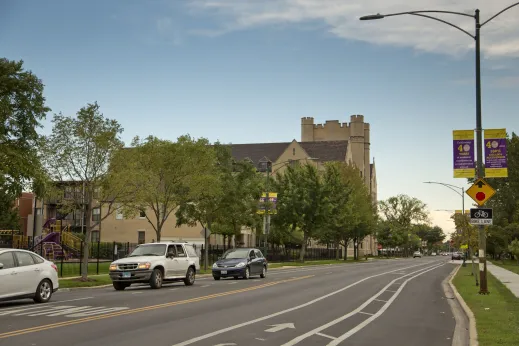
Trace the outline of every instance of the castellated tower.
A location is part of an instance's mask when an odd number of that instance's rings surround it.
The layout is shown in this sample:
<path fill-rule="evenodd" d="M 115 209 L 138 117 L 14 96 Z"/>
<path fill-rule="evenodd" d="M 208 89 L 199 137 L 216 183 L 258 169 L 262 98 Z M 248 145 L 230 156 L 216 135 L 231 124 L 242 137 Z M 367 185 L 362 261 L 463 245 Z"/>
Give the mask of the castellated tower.
<path fill-rule="evenodd" d="M 323 124 L 314 124 L 314 118 L 310 117 L 303 117 L 301 121 L 301 142 L 327 141 L 335 141 L 348 140 L 351 148 L 353 162 L 359 169 L 362 173 L 365 183 L 369 187 L 371 183 L 370 154 L 370 127 L 369 123 L 364 123 L 364 115 L 352 115 L 350 118 L 350 123 L 341 123 L 337 120 L 328 120 Z"/>

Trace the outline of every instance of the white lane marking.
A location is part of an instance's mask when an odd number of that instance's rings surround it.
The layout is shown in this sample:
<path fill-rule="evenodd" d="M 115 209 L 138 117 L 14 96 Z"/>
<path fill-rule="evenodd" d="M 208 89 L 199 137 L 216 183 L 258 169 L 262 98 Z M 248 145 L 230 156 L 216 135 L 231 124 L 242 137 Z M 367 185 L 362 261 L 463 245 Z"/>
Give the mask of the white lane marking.
<path fill-rule="evenodd" d="M 239 282 L 236 281 L 231 282 L 227 283 L 230 285 L 232 284 L 236 284 Z"/>
<path fill-rule="evenodd" d="M 174 288 L 170 289 L 170 291 L 174 291 L 179 289 L 177 288 Z"/>
<path fill-rule="evenodd" d="M 376 294 L 371 298 L 366 301 L 356 309 L 338 318 L 316 328 L 291 340 L 280 346 L 291 346 L 295 345 L 309 337 L 328 328 L 339 323 L 360 312 L 375 299 L 386 291 L 386 290 L 392 283 L 394 280 L 383 288 Z M 442 266 L 444 265 L 442 264 L 431 267 L 426 267 L 408 274 L 405 276 L 409 276 L 419 272 L 421 273 L 417 275 L 420 275 L 424 273 Z M 333 341 L 326 346 L 337 345 L 336 341 L 340 338 L 338 338 Z M 394 294 L 384 306 L 390 304 L 393 300 Z M 374 315 L 365 320 L 373 319 Z M 415 277 L 414 275 L 411 279 Z"/>
<path fill-rule="evenodd" d="M 372 316 L 375 315 L 373 313 L 363 312 L 365 311 L 359 311 L 359 313 Z"/>
<path fill-rule="evenodd" d="M 0 317 L 4 312 L 17 311 L 21 309 L 25 310 L 28 309 L 36 309 L 41 308 L 41 304 L 24 304 L 26 305 L 22 305 L 14 307 L 4 309 L 0 308 Z M 63 303 L 68 302 L 84 300 L 88 299 L 92 299 L 95 297 L 84 297 L 82 298 L 72 299 L 68 300 L 56 301 L 52 301 L 48 303 L 44 304 L 47 306 L 53 304 Z M 25 306 L 29 306 L 28 308 L 24 308 Z"/>
<path fill-rule="evenodd" d="M 132 294 L 141 294 L 144 292 L 132 292 Z"/>
<path fill-rule="evenodd" d="M 387 292 L 395 293 L 398 291 L 388 290 L 384 290 Z"/>
<path fill-rule="evenodd" d="M 202 285 L 204 286 L 200 286 L 200 288 L 204 288 L 212 286 L 210 285 Z"/>
<path fill-rule="evenodd" d="M 316 333 L 316 335 L 317 335 L 327 338 L 334 340 L 337 338 L 323 333 Z"/>
<path fill-rule="evenodd" d="M 43 316 L 50 317 L 63 316 L 71 318 L 76 317 L 82 317 L 105 314 L 118 311 L 129 309 L 128 307 L 111 307 L 111 308 L 103 306 L 99 307 L 87 306 L 56 305 L 51 307 L 38 305 L 38 307 L 22 308 L 16 310 L 4 311 L 0 312 L 0 316 L 31 316 L 29 317 Z"/>
<path fill-rule="evenodd" d="M 366 277 L 338 290 L 332 292 L 328 294 L 322 296 L 303 304 L 290 308 L 268 315 L 252 320 L 235 325 L 225 328 L 190 339 L 180 343 L 175 344 L 172 346 L 184 346 L 192 344 L 199 341 L 203 340 L 246 326 L 259 322 L 270 319 L 274 317 L 294 311 L 311 305 L 337 294 L 342 292 L 363 282 L 372 278 L 377 277 L 388 274 L 393 272 L 420 266 L 424 266 L 424 263 L 408 266 L 410 267 L 396 269 L 392 271 L 386 272 L 381 273 Z"/>
<path fill-rule="evenodd" d="M 402 291 L 406 284 L 413 279 L 428 272 L 438 268 L 445 264 L 441 264 L 441 265 L 421 272 L 415 275 L 404 281 L 404 282 L 395 295 L 392 296 L 388 301 L 378 312 L 344 334 L 339 337 L 335 340 L 328 344 L 327 346 L 334 346 L 339 345 L 339 343 L 347 339 L 362 329 L 385 312 Z"/>
<path fill-rule="evenodd" d="M 276 324 L 269 326 L 270 328 L 265 330 L 265 332 L 273 333 L 287 329 L 295 329 L 295 327 L 294 323 L 282 323 L 280 324 Z"/>
<path fill-rule="evenodd" d="M 374 301 L 383 302 L 388 302 L 386 300 L 376 299 L 374 299 Z"/>

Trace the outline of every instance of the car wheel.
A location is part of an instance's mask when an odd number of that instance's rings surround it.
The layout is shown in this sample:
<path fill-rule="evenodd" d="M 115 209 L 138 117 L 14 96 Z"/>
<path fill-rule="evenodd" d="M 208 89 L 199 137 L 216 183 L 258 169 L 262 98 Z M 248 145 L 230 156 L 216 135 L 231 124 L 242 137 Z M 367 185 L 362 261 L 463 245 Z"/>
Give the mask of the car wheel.
<path fill-rule="evenodd" d="M 213 276 L 214 280 L 219 280 L 222 278 L 219 276 Z"/>
<path fill-rule="evenodd" d="M 193 268 L 191 267 L 189 267 L 187 273 L 186 272 L 186 277 L 184 280 L 184 282 L 186 286 L 190 286 L 194 284 L 195 282 L 195 272 Z"/>
<path fill-rule="evenodd" d="M 162 287 L 163 279 L 162 271 L 159 269 L 154 269 L 150 279 L 150 284 L 151 288 L 155 289 L 159 289 Z"/>
<path fill-rule="evenodd" d="M 240 277 L 237 276 L 232 277 L 236 280 Z"/>
<path fill-rule="evenodd" d="M 38 286 L 35 294 L 34 301 L 37 303 L 44 303 L 48 302 L 51 298 L 53 289 L 51 281 L 47 279 L 45 279 L 40 282 Z"/>
<path fill-rule="evenodd" d="M 267 270 L 265 266 L 263 266 L 262 274 L 259 276 L 262 278 L 266 278 L 267 274 Z"/>
<path fill-rule="evenodd" d="M 248 279 L 250 278 L 250 271 L 249 267 L 246 267 L 244 276 L 242 277 L 247 280 Z"/>
<path fill-rule="evenodd" d="M 126 283 L 122 282 L 113 282 L 113 286 L 115 290 L 121 291 L 130 286 L 131 284 Z"/>

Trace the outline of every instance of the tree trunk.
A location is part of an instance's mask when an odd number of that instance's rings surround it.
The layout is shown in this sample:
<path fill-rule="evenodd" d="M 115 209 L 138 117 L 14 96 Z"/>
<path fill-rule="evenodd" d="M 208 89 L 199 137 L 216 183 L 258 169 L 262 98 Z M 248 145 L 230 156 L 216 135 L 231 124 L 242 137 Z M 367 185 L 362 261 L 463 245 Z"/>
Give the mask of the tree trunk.
<path fill-rule="evenodd" d="M 308 236 L 306 232 L 304 232 L 304 236 L 303 243 L 301 247 L 300 258 L 300 262 L 304 262 L 304 259 L 306 251 L 307 242 L 308 240 Z"/>
<path fill-rule="evenodd" d="M 335 256 L 336 261 L 338 261 L 340 258 L 340 241 L 336 241 L 335 244 L 336 251 Z"/>
<path fill-rule="evenodd" d="M 88 272 L 89 254 L 90 244 L 92 229 L 92 200 L 90 199 L 85 205 L 85 213 L 84 215 L 86 219 L 86 231 L 85 238 L 83 242 L 82 256 L 81 263 L 82 261 L 81 272 L 81 279 L 86 281 L 88 278 Z M 101 218 L 101 213 L 100 216 Z"/>

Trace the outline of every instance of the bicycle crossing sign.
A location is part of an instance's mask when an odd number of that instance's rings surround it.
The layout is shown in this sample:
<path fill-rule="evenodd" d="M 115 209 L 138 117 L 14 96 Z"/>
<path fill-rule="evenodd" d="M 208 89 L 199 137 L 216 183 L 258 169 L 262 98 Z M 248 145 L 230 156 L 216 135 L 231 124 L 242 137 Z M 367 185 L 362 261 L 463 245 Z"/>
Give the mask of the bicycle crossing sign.
<path fill-rule="evenodd" d="M 470 224 L 475 225 L 491 225 L 494 223 L 492 222 L 493 216 L 492 209 L 490 208 L 479 208 L 475 209 L 470 209 Z"/>
<path fill-rule="evenodd" d="M 484 179 L 480 178 L 465 192 L 480 206 L 483 206 L 496 192 Z"/>

